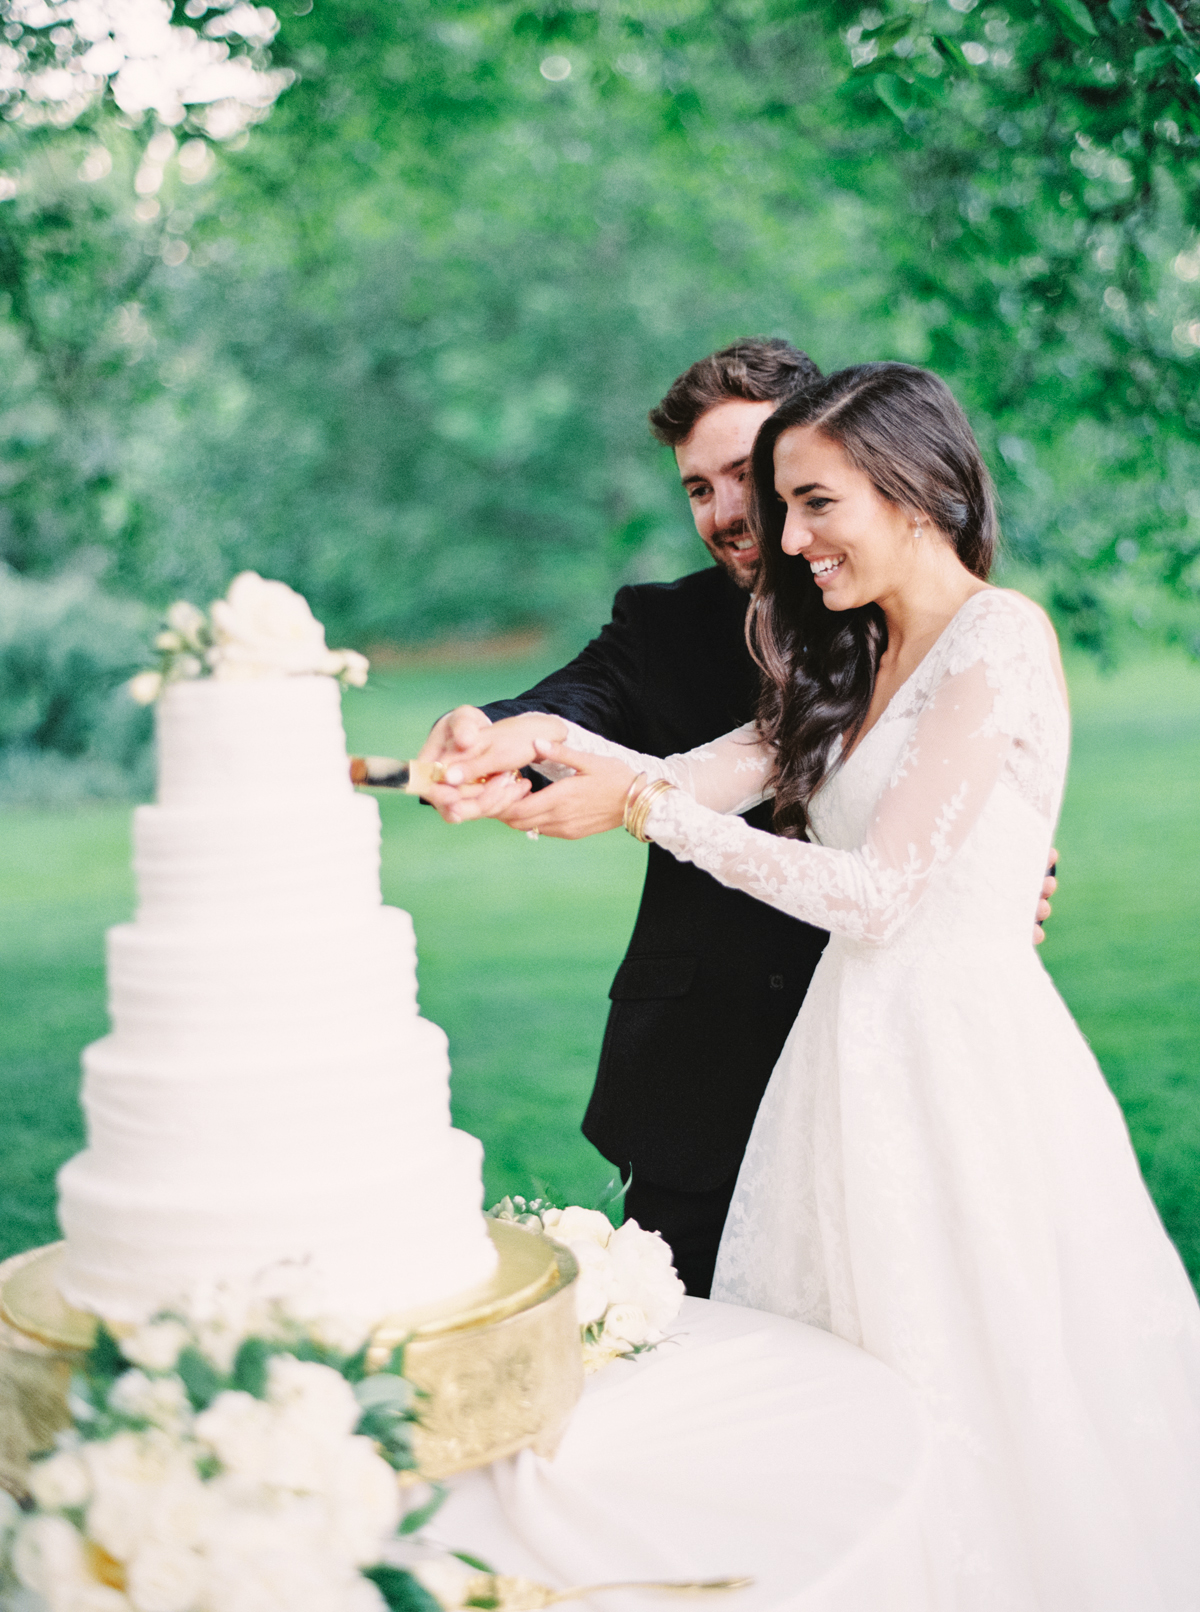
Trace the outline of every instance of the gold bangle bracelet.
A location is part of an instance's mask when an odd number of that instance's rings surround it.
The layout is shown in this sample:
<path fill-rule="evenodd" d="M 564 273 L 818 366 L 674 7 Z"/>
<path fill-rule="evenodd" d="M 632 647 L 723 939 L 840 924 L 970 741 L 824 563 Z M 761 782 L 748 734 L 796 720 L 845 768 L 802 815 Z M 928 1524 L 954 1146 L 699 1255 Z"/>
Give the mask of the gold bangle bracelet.
<path fill-rule="evenodd" d="M 629 828 L 630 812 L 639 791 L 644 785 L 646 777 L 645 773 L 638 773 L 631 782 L 625 798 L 622 815 L 622 825 L 627 831 Z"/>
<path fill-rule="evenodd" d="M 667 779 L 660 778 L 651 781 L 637 796 L 627 814 L 626 828 L 631 835 L 642 843 L 649 843 L 649 837 L 645 830 L 648 817 L 654 801 L 661 795 L 677 787 Z"/>

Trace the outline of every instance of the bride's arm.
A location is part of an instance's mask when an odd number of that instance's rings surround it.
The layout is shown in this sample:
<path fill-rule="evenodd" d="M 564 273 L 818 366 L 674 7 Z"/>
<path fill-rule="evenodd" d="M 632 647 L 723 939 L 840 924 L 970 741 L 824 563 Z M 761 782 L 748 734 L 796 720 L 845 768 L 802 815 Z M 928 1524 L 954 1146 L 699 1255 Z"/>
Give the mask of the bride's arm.
<path fill-rule="evenodd" d="M 1011 631 L 997 634 L 991 621 L 976 622 L 979 636 L 964 664 L 952 665 L 932 694 L 879 800 L 863 844 L 845 851 L 762 833 L 733 818 L 716 816 L 680 791 L 668 791 L 654 800 L 645 826 L 650 837 L 680 859 L 693 862 L 719 879 L 811 924 L 869 942 L 885 943 L 918 902 L 935 870 L 951 858 L 967 838 L 1006 764 L 1050 825 L 1058 805 L 1054 745 L 1038 741 L 1066 717 L 1049 662 L 1042 626 L 1027 616 L 1021 665 L 1015 664 Z M 1012 629 L 1015 604 L 1001 628 Z"/>
<path fill-rule="evenodd" d="M 461 818 L 474 817 L 472 780 L 532 764 L 551 778 L 569 781 L 572 774 L 588 775 L 587 809 L 594 817 L 596 796 L 603 792 L 607 804 L 596 825 L 606 828 L 619 824 L 625 795 L 636 775 L 668 779 L 708 808 L 724 813 L 746 811 L 768 795 L 772 758 L 751 723 L 694 750 L 666 758 L 643 755 L 595 735 L 557 716 L 528 713 L 493 724 L 446 772 L 446 783 L 462 787 Z M 523 828 L 545 828 L 540 815 L 551 811 L 551 803 L 540 798 L 555 791 L 544 791 L 521 802 L 520 815 L 506 813 L 506 819 Z M 555 806 L 556 832 L 572 834 L 560 807 Z"/>
<path fill-rule="evenodd" d="M 739 814 L 748 811 L 771 794 L 769 783 L 773 759 L 752 722 L 692 750 L 663 758 L 644 755 L 603 739 L 569 722 L 566 745 L 577 757 L 582 754 L 609 757 L 623 762 L 633 776 L 644 773 L 647 779 L 662 778 L 668 780 L 702 806 L 722 814 Z M 566 776 L 567 766 L 549 757 L 534 764 L 549 777 Z"/>

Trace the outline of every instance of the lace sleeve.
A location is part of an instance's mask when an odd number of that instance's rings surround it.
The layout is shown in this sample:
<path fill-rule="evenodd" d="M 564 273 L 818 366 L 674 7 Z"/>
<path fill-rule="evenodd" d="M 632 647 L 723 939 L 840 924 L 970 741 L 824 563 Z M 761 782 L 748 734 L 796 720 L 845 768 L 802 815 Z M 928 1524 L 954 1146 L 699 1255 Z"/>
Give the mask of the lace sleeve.
<path fill-rule="evenodd" d="M 745 813 L 772 793 L 768 782 L 772 767 L 772 757 L 760 738 L 754 723 L 750 723 L 689 752 L 662 758 L 637 753 L 568 722 L 567 746 L 584 752 L 617 757 L 650 778 L 667 778 L 704 807 L 718 813 Z M 546 763 L 538 767 L 549 777 L 561 776 L 571 769 Z"/>
<path fill-rule="evenodd" d="M 879 798 L 864 844 L 846 851 L 773 836 L 707 810 L 689 795 L 672 790 L 654 802 L 647 827 L 652 839 L 680 859 L 693 862 L 720 880 L 811 924 L 864 941 L 885 944 L 920 899 L 934 871 L 956 854 L 1002 774 L 1053 822 L 1065 760 L 1065 707 L 1049 625 L 1029 603 L 994 590 L 960 629 L 957 619 L 930 658 L 938 660 L 915 726 Z"/>

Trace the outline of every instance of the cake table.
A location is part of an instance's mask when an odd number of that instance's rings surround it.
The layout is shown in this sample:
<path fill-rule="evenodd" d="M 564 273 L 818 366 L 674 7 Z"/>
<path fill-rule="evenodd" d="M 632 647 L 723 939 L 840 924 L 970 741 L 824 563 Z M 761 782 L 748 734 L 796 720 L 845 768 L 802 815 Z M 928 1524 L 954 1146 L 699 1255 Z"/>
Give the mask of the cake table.
<path fill-rule="evenodd" d="M 482 1556 L 498 1569 L 559 1587 L 617 1580 L 754 1576 L 755 1586 L 718 1599 L 681 1601 L 629 1591 L 593 1599 L 606 1612 L 663 1612 L 664 1606 L 712 1605 L 739 1612 L 922 1612 L 940 1603 L 930 1575 L 940 1557 L 932 1437 L 925 1413 L 901 1378 L 865 1353 L 823 1332 L 776 1316 L 689 1298 L 673 1330 L 677 1339 L 632 1363 L 616 1361 L 590 1381 L 553 1463 L 526 1453 L 452 1480 L 452 1496 L 433 1526 L 441 1542 Z"/>

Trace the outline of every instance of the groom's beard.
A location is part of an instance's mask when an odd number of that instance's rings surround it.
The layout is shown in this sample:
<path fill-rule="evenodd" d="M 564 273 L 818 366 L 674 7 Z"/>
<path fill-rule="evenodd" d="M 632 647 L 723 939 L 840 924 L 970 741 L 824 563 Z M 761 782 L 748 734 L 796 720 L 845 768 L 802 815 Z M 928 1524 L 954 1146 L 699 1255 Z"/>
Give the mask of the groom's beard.
<path fill-rule="evenodd" d="M 748 547 L 737 548 L 739 544 L 744 545 L 751 534 L 745 521 L 736 521 L 703 541 L 714 560 L 740 589 L 748 592 L 753 588 L 759 568 L 759 557 L 756 545 L 751 541 Z"/>

